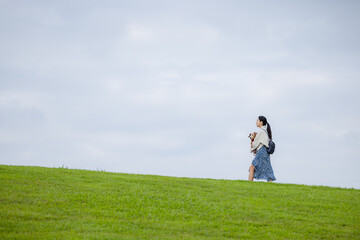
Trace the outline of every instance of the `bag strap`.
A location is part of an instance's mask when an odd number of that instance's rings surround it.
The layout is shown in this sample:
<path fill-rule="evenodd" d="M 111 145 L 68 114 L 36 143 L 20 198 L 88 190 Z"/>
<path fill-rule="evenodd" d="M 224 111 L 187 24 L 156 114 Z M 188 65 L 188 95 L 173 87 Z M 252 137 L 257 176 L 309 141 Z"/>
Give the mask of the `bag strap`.
<path fill-rule="evenodd" d="M 269 136 L 267 130 L 266 130 L 262 128 L 260 129 L 264 130 L 267 134 L 269 139 L 272 140 Z"/>

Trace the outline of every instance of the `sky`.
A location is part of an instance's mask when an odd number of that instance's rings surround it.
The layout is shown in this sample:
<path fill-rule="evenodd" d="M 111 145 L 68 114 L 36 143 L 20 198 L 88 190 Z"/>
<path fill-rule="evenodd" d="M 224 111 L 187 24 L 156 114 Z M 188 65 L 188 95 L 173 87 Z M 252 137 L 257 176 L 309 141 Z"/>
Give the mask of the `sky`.
<path fill-rule="evenodd" d="M 249 167 L 254 157 L 250 152 L 249 132 L 259 131 L 255 124 L 259 115 L 264 115 L 271 126 L 276 149 L 271 159 L 277 182 L 352 188 L 360 189 L 360 124 L 360 78 L 360 2 L 347 0 L 285 1 L 196 0 L 108 1 L 81 0 L 75 1 L 28 1 L 0 0 L 0 164 L 53 167 L 184 177 L 247 180 Z"/>

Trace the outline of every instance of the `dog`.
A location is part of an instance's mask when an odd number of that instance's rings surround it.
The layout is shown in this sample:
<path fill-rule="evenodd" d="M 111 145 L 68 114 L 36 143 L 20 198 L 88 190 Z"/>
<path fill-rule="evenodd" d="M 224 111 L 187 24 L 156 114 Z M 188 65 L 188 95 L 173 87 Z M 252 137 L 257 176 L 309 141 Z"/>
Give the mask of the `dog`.
<path fill-rule="evenodd" d="M 251 142 L 253 142 L 257 134 L 256 132 L 252 132 L 254 133 L 250 133 L 248 137 L 249 138 L 251 139 Z"/>
<path fill-rule="evenodd" d="M 250 137 L 251 142 L 251 144 L 254 140 L 257 134 L 256 132 L 252 132 L 254 133 L 250 133 L 248 137 L 249 139 Z M 256 150 L 255 148 L 252 152 L 252 153 L 256 154 Z"/>

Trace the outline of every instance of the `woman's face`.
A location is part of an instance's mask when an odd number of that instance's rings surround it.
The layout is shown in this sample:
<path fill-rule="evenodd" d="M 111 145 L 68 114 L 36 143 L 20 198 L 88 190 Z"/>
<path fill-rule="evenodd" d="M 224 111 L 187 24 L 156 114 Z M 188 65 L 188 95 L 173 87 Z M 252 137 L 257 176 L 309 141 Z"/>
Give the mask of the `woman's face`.
<path fill-rule="evenodd" d="M 258 119 L 257 118 L 256 126 L 260 128 L 261 127 L 263 126 L 263 123 Z"/>

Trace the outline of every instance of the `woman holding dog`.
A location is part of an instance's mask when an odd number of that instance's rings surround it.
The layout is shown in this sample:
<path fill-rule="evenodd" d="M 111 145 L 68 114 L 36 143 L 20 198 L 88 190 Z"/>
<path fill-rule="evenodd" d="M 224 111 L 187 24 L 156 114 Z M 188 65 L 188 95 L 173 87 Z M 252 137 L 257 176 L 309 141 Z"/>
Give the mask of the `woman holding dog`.
<path fill-rule="evenodd" d="M 249 181 L 253 181 L 253 179 L 264 179 L 270 182 L 277 180 L 274 175 L 270 160 L 270 156 L 266 149 L 269 147 L 269 140 L 272 139 L 272 134 L 270 126 L 267 120 L 264 116 L 259 116 L 255 125 L 260 128 L 259 132 L 258 132 L 251 142 L 251 152 L 256 154 L 254 159 L 249 169 Z"/>

